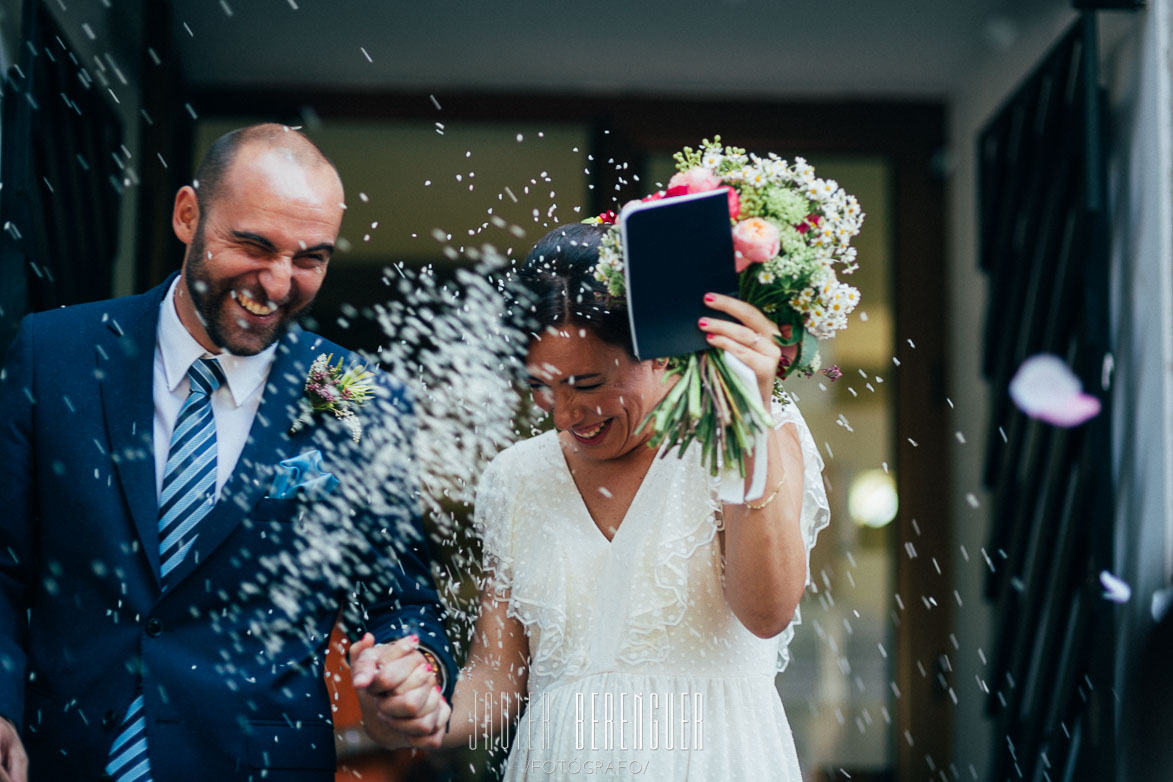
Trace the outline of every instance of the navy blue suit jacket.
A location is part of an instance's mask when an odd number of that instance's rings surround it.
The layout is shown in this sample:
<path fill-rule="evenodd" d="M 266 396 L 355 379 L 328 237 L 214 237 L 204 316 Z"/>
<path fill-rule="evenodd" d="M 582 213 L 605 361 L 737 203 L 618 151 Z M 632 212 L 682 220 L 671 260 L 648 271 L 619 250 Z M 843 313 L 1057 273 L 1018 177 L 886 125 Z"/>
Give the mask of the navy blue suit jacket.
<path fill-rule="evenodd" d="M 154 782 L 200 779 L 269 780 L 333 780 L 334 736 L 322 667 L 331 630 L 341 614 L 351 636 L 368 629 L 381 641 L 416 632 L 447 668 L 448 697 L 457 676 L 443 628 L 420 521 L 410 446 L 413 419 L 410 400 L 402 386 L 380 374 L 375 398 L 357 410 L 366 430 L 357 446 L 342 423 L 328 414 L 291 434 L 309 365 L 323 352 L 355 364 L 359 357 L 309 332 L 294 330 L 281 339 L 246 446 L 216 506 L 200 523 L 198 538 L 165 590 L 161 590 L 154 461 L 152 375 L 158 313 L 168 282 L 146 294 L 34 314 L 24 319 L 0 377 L 0 713 L 20 725 L 34 781 L 99 778 L 120 719 L 142 681 Z M 277 462 L 316 449 L 341 484 L 326 498 L 269 499 Z"/>

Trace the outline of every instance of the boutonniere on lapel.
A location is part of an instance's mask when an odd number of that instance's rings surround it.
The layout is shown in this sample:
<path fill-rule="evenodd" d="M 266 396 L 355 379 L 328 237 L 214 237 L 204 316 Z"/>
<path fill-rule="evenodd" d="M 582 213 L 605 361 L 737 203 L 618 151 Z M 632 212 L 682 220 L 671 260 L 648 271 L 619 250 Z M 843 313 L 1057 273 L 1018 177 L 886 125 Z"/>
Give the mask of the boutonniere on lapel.
<path fill-rule="evenodd" d="M 336 365 L 331 365 L 332 355 L 322 354 L 312 363 L 305 382 L 305 395 L 300 401 L 300 413 L 290 429 L 291 435 L 311 422 L 314 413 L 331 413 L 347 426 L 355 443 L 359 443 L 362 433 L 362 425 L 352 408 L 364 404 L 370 397 L 374 387 L 372 380 L 375 375 L 364 365 L 355 365 L 344 371 L 342 358 Z"/>

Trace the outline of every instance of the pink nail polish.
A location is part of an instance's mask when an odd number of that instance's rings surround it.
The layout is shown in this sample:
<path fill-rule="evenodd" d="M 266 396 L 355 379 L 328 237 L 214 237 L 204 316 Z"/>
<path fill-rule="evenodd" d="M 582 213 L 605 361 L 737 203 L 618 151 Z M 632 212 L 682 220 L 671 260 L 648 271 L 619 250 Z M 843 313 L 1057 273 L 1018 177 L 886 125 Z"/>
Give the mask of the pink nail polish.
<path fill-rule="evenodd" d="M 435 688 L 436 691 L 441 693 L 442 695 L 442 688 L 438 685 L 436 685 Z"/>
<path fill-rule="evenodd" d="M 715 301 L 716 297 L 714 293 L 706 293 L 703 300 L 707 303 L 711 303 Z"/>
<path fill-rule="evenodd" d="M 701 318 L 698 322 L 699 327 L 704 328 L 708 326 L 709 322 L 708 318 Z"/>

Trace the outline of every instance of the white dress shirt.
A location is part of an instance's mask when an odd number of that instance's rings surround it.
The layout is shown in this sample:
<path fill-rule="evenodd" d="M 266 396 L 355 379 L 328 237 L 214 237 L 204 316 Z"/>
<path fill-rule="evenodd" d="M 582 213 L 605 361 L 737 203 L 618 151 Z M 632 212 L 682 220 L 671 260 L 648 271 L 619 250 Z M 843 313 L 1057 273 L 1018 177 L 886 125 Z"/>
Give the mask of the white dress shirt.
<path fill-rule="evenodd" d="M 213 356 L 200 345 L 181 322 L 175 309 L 174 292 L 180 278 L 176 278 L 161 303 L 153 370 L 154 442 L 157 499 L 161 492 L 172 432 L 179 412 L 189 393 L 190 384 L 187 375 L 190 366 L 201 357 L 217 358 L 227 381 L 211 395 L 211 401 L 216 430 L 217 464 L 216 499 L 229 478 L 242 452 L 261 400 L 264 387 L 275 356 L 276 343 L 255 356 L 236 356 L 226 352 Z"/>

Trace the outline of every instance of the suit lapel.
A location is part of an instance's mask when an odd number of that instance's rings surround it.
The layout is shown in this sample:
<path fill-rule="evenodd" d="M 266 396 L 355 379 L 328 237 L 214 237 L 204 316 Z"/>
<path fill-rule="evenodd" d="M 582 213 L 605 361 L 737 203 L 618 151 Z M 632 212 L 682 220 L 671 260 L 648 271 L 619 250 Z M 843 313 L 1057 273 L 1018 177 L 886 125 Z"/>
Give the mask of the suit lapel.
<path fill-rule="evenodd" d="M 158 585 L 160 569 L 157 525 L 158 511 L 153 440 L 154 420 L 153 369 L 159 306 L 173 277 L 148 293 L 123 300 L 103 317 L 105 328 L 96 342 L 96 358 L 100 391 L 107 432 L 120 484 L 136 530 Z"/>
<path fill-rule="evenodd" d="M 244 448 L 231 476 L 221 492 L 218 503 L 199 524 L 197 539 L 185 558 L 169 576 L 169 583 L 175 584 L 185 578 L 221 544 L 244 519 L 257 501 L 266 495 L 274 477 L 274 469 L 277 463 L 299 452 L 303 434 L 291 437 L 289 432 L 296 418 L 308 370 L 322 341 L 320 337 L 294 328 L 279 343 L 258 410 Z"/>

